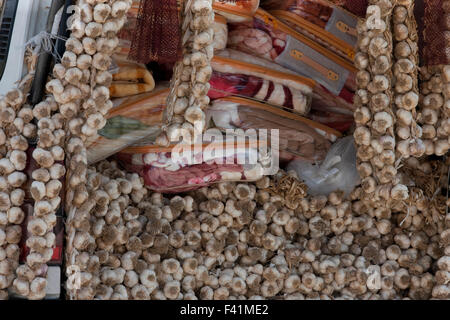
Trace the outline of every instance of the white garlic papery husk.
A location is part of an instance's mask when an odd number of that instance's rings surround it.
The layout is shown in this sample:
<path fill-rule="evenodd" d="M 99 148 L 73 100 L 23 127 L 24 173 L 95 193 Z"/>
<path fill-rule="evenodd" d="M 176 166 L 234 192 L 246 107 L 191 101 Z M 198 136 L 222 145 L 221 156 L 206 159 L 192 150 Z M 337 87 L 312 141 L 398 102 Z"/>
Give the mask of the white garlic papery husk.
<path fill-rule="evenodd" d="M 407 6 L 399 2 L 394 8 L 393 29 L 394 47 L 409 46 L 409 56 L 396 57 L 393 67 L 394 86 L 396 114 L 398 118 L 397 121 L 410 130 L 410 135 L 397 134 L 398 142 L 402 146 L 401 140 L 405 140 L 409 144 L 408 148 L 397 148 L 397 154 L 398 158 L 408 159 L 411 156 L 419 158 L 424 155 L 426 150 L 425 145 L 422 140 L 422 131 L 417 123 L 418 119 L 417 105 L 418 99 L 413 98 L 419 95 L 418 78 L 418 66 L 419 62 L 417 26 L 414 15 L 414 2 Z M 397 12 L 404 13 L 406 9 L 407 15 L 401 14 L 394 15 Z M 397 132 L 405 133 L 405 129 Z"/>
<path fill-rule="evenodd" d="M 112 108 L 107 80 L 113 78 L 108 70 L 112 61 L 111 56 L 118 44 L 117 35 L 126 20 L 126 15 L 132 4 L 132 0 L 112 0 L 108 1 L 80 1 L 77 5 L 82 4 L 83 8 L 87 13 L 85 18 L 89 20 L 91 10 L 93 22 L 88 22 L 92 27 L 81 41 L 83 47 L 77 61 L 77 67 L 83 71 L 88 70 L 80 83 L 80 89 L 83 93 L 78 103 L 78 107 L 70 119 L 66 119 L 68 125 L 65 146 L 67 153 L 66 163 L 68 171 L 66 180 L 69 186 L 66 196 L 67 212 L 66 232 L 67 242 L 66 259 L 67 265 L 74 265 L 74 260 L 80 252 L 86 251 L 94 245 L 92 237 L 86 232 L 90 225 L 89 219 L 84 220 L 79 217 L 84 217 L 91 207 L 90 193 L 100 186 L 89 187 L 89 171 L 87 164 L 86 141 L 97 135 L 97 131 L 103 128 L 106 123 L 104 116 L 107 110 Z M 87 299 L 92 292 L 87 289 L 81 289 L 71 284 L 69 279 L 66 286 L 70 298 Z M 91 280 L 86 272 L 87 281 L 81 281 L 83 285 Z M 102 77 L 97 77 L 100 73 Z"/>
<path fill-rule="evenodd" d="M 76 1 L 74 13 L 69 19 L 68 24 L 72 32 L 70 37 L 66 42 L 66 50 L 59 64 L 54 65 L 53 74 L 54 78 L 47 83 L 46 88 L 49 96 L 33 108 L 33 115 L 38 120 L 37 146 L 31 155 L 39 166 L 32 174 L 33 180 L 34 214 L 29 223 L 28 231 L 35 237 L 40 237 L 30 249 L 30 254 L 26 264 L 29 269 L 29 290 L 24 282 L 17 282 L 17 286 L 28 299 L 44 299 L 46 287 L 46 264 L 51 258 L 54 241 L 46 241 L 46 247 L 38 246 L 44 243 L 43 239 L 54 239 L 53 228 L 56 222 L 56 215 L 62 196 L 62 181 L 65 177 L 67 191 L 66 200 L 68 217 L 66 228 L 69 239 L 78 243 L 89 240 L 82 237 L 73 238 L 72 234 L 74 229 L 70 219 L 77 208 L 82 208 L 88 197 L 86 186 L 87 165 L 84 141 L 98 132 L 106 123 L 100 110 L 112 106 L 109 97 L 109 88 L 95 81 L 97 72 L 106 72 L 111 62 L 111 49 L 104 45 L 98 52 L 90 49 L 97 38 L 104 38 L 110 40 L 111 44 L 117 45 L 116 34 L 119 30 L 110 27 L 114 24 L 122 26 L 126 18 L 126 13 L 131 6 L 131 0 L 91 1 Z M 27 127 L 27 132 L 33 132 L 32 128 Z M 70 257 L 70 249 L 66 254 Z M 109 24 L 103 29 L 103 24 Z M 15 144 L 20 146 L 20 140 Z"/>
<path fill-rule="evenodd" d="M 447 154 L 450 147 L 448 138 L 450 133 L 449 118 L 450 113 L 449 109 L 450 105 L 449 99 L 450 93 L 450 86 L 448 76 L 449 69 L 448 65 L 440 65 L 431 67 L 422 67 L 421 72 L 422 81 L 421 88 L 421 98 L 418 105 L 419 113 L 419 122 L 426 130 L 424 140 L 426 155 L 432 155 L 443 156 Z"/>
<path fill-rule="evenodd" d="M 166 124 L 165 128 L 169 128 L 174 121 L 174 117 L 179 115 L 184 117 L 184 121 L 195 125 L 197 131 L 203 132 L 205 128 L 205 123 L 201 120 L 205 119 L 205 110 L 209 104 L 209 98 L 207 95 L 210 86 L 209 82 L 212 72 L 210 64 L 214 51 L 214 13 L 212 7 L 213 0 L 195 0 L 191 1 L 183 2 L 182 15 L 182 59 L 175 66 L 170 88 L 170 92 L 167 101 L 167 106 L 164 112 L 164 120 Z M 164 130 L 156 142 L 162 146 L 167 146 L 171 141 L 171 139 Z M 196 112 L 190 112 L 195 108 Z"/>
<path fill-rule="evenodd" d="M 85 214 L 77 216 L 72 222 L 79 228 L 72 242 L 77 253 L 73 255 L 72 266 L 81 276 L 79 289 L 73 292 L 72 299 L 131 300 L 293 299 L 429 299 L 434 291 L 436 299 L 444 299 L 447 262 L 438 248 L 440 240 L 437 230 L 443 227 L 442 222 L 433 229 L 426 225 L 418 209 L 411 208 L 410 215 L 393 213 L 386 208 L 369 209 L 359 198 L 360 188 L 355 189 L 348 199 L 341 191 L 333 192 L 328 196 L 300 196 L 294 204 L 279 194 L 268 192 L 270 188 L 276 190 L 275 176 L 264 177 L 253 183 L 224 182 L 180 195 L 148 192 L 141 177 L 122 171 L 116 162 L 103 161 L 88 169 L 88 184 L 89 199 L 84 206 Z M 393 188 L 378 184 L 375 193 L 381 197 L 404 197 L 405 186 L 399 185 Z M 416 205 L 422 208 L 420 194 L 412 193 Z M 425 171 L 429 170 L 424 162 L 418 166 Z M 433 271 L 436 263 L 439 272 Z"/>
<path fill-rule="evenodd" d="M 360 70 L 358 74 L 365 74 L 366 81 L 359 81 L 358 99 L 355 99 L 356 109 L 354 116 L 357 127 L 354 136 L 357 146 L 358 166 L 362 180 L 362 198 L 369 207 L 376 208 L 380 207 L 390 209 L 391 203 L 397 201 L 389 196 L 388 199 L 381 199 L 375 190 L 382 188 L 392 189 L 399 183 L 394 165 L 397 161 L 394 153 L 396 149 L 395 136 L 395 129 L 398 119 L 394 107 L 397 93 L 393 91 L 393 87 L 407 95 L 405 88 L 409 83 L 401 87 L 399 74 L 392 71 L 399 69 L 414 73 L 414 69 L 409 71 L 404 65 L 409 65 L 405 63 L 396 65 L 394 54 L 395 44 L 393 38 L 393 32 L 403 32 L 404 28 L 391 29 L 391 19 L 395 10 L 402 11 L 394 7 L 395 1 L 383 0 L 385 1 L 370 1 L 365 20 L 360 20 L 358 24 L 359 35 L 357 58 L 355 66 Z M 401 135 L 406 137 L 406 130 L 400 130 Z M 403 37 L 397 36 L 397 40 Z M 409 77 L 404 81 L 408 82 Z"/>
<path fill-rule="evenodd" d="M 0 98 L 0 182 L 1 187 L 0 196 L 1 200 L 0 225 L 0 300 L 8 299 L 8 289 L 15 293 L 21 294 L 15 285 L 17 281 L 16 269 L 19 265 L 20 247 L 19 247 L 22 236 L 22 224 L 26 216 L 23 206 L 25 198 L 25 188 L 28 176 L 23 172 L 27 165 L 28 138 L 34 138 L 35 129 L 25 136 L 25 128 L 36 127 L 30 122 L 33 118 L 31 107 L 26 104 L 26 98 L 33 76 L 30 72 L 21 82 L 17 88 L 11 90 Z M 27 291 L 28 281 L 24 286 L 22 293 Z"/>
<path fill-rule="evenodd" d="M 68 217 L 72 225 L 67 251 L 70 252 L 67 262 L 70 267 L 66 268 L 66 273 L 69 278 L 66 284 L 70 299 L 79 300 L 102 299 L 112 299 L 111 293 L 106 295 L 102 293 L 105 285 L 112 287 L 123 283 L 126 270 L 133 270 L 132 252 L 114 262 L 104 258 L 109 255 L 117 257 L 116 247 L 124 246 L 141 226 L 138 205 L 147 193 L 142 180 L 137 174 L 128 174 L 120 170 L 115 162 L 103 161 L 95 167 L 88 167 L 87 172 L 86 193 L 87 199 L 76 211 L 70 211 L 72 215 Z M 75 287 L 70 281 L 73 270 L 77 270 L 78 274 L 82 274 L 86 278 Z M 124 266 L 119 269 L 122 259 Z M 141 241 L 135 237 L 130 240 Z M 71 196 L 78 197 L 73 192 Z M 132 243 L 127 245 L 132 248 Z M 138 248 L 135 244 L 134 249 Z"/>

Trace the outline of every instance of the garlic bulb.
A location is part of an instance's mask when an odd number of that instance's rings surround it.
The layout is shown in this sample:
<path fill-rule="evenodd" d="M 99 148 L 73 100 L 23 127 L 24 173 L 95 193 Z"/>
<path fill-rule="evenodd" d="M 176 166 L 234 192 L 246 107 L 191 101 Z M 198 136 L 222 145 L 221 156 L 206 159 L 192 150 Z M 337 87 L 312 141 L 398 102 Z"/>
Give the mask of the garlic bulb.
<path fill-rule="evenodd" d="M 174 76 L 177 81 L 172 82 L 168 102 L 169 106 L 165 110 L 165 117 L 167 128 L 172 128 L 171 124 L 179 121 L 181 126 L 184 122 L 193 124 L 196 130 L 202 133 L 205 128 L 205 117 L 204 110 L 209 104 L 209 99 L 206 94 L 209 90 L 209 82 L 212 72 L 210 65 L 214 49 L 214 15 L 212 7 L 212 0 L 194 0 L 186 3 L 184 17 L 192 23 L 185 23 L 186 28 L 183 32 L 182 36 L 184 49 L 183 56 L 183 60 L 177 63 L 174 70 Z M 164 132 L 157 138 L 156 143 L 162 145 L 166 145 L 171 142 L 173 137 L 181 135 L 172 133 L 168 137 L 169 132 Z M 187 47 L 186 43 L 193 43 Z"/>
<path fill-rule="evenodd" d="M 400 126 L 396 130 L 397 136 L 399 140 L 397 151 L 399 157 L 406 159 L 411 156 L 416 157 L 420 157 L 425 153 L 425 148 L 420 146 L 424 146 L 422 140 L 422 130 L 417 123 L 419 116 L 416 110 L 418 102 L 418 65 L 419 61 L 417 45 L 410 45 L 416 42 L 418 38 L 414 13 L 414 4 L 406 6 L 398 2 L 394 9 L 394 13 L 393 28 L 394 41 L 396 60 L 393 67 L 395 86 L 395 104 L 398 109 L 396 112 L 397 120 Z M 405 143 L 401 142 L 406 139 Z"/>
<path fill-rule="evenodd" d="M 28 282 L 23 282 L 18 291 L 16 270 L 19 264 L 20 249 L 18 245 L 21 240 L 22 232 L 21 225 L 25 219 L 25 213 L 22 208 L 25 198 L 24 188 L 26 187 L 27 175 L 23 172 L 27 165 L 27 156 L 28 144 L 27 137 L 33 138 L 37 127 L 31 122 L 33 118 L 33 112 L 29 106 L 25 105 L 27 92 L 31 85 L 32 77 L 27 76 L 23 79 L 18 88 L 12 89 L 0 98 L 0 150 L 0 190 L 0 207 L 1 211 L 0 216 L 0 273 L 1 277 L 0 284 L 0 299 L 6 299 L 8 295 L 8 288 L 18 292 L 27 293 Z"/>
<path fill-rule="evenodd" d="M 396 159 L 395 150 L 405 150 L 410 154 L 410 145 L 406 142 L 406 149 L 401 142 L 396 148 L 394 133 L 405 139 L 410 139 L 413 131 L 408 126 L 414 127 L 413 119 L 415 115 L 412 104 L 416 103 L 413 94 L 417 94 L 417 84 L 413 80 L 417 73 L 416 68 L 411 68 L 405 56 L 406 49 L 391 50 L 394 45 L 391 33 L 391 12 L 395 12 L 393 29 L 394 37 L 398 43 L 403 42 L 411 35 L 411 31 L 405 29 L 406 16 L 410 18 L 408 13 L 403 20 L 403 9 L 398 9 L 398 4 L 393 8 L 394 2 L 387 0 L 382 2 L 370 1 L 365 21 L 360 21 L 358 25 L 359 34 L 358 49 L 355 59 L 355 66 L 360 70 L 357 74 L 359 88 L 355 102 L 357 107 L 354 116 L 357 127 L 354 133 L 355 142 L 357 145 L 358 171 L 363 180 L 362 185 L 363 194 L 362 199 L 369 207 L 391 209 L 392 199 L 387 201 L 376 196 L 376 191 L 380 188 L 390 189 L 398 185 L 397 172 L 394 166 Z M 394 104 L 398 106 L 409 105 L 396 113 L 392 112 Z M 394 54 L 403 59 L 397 64 L 393 60 Z M 380 23 L 376 25 L 370 24 L 374 17 Z M 395 88 L 396 97 L 394 99 L 391 87 Z M 423 143 L 417 149 L 425 151 Z M 395 130 L 397 122 L 402 125 Z M 381 13 L 381 21 L 376 13 Z"/>

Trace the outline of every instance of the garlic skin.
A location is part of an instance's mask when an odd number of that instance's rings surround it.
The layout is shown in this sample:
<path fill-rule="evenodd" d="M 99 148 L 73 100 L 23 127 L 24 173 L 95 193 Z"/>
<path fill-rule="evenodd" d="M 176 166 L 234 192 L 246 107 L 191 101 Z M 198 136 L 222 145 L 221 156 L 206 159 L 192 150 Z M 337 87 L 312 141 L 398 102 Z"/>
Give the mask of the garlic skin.
<path fill-rule="evenodd" d="M 65 135 L 61 145 L 53 145 L 48 147 L 50 154 L 58 161 L 63 161 L 63 155 L 58 147 L 62 147 L 66 152 L 64 159 L 67 165 L 67 169 L 57 163 L 52 164 L 48 169 L 49 177 L 45 177 L 46 190 L 44 199 L 48 198 L 52 208 L 57 209 L 57 205 L 60 201 L 59 193 L 62 187 L 59 181 L 65 174 L 68 187 L 66 191 L 66 204 L 69 209 L 67 215 L 70 227 L 66 230 L 68 247 L 68 259 L 76 259 L 78 252 L 87 253 L 95 244 L 95 239 L 88 234 L 90 222 L 85 220 L 87 212 L 95 209 L 95 216 L 103 219 L 108 223 L 108 227 L 104 226 L 106 234 L 98 242 L 99 247 L 106 249 L 111 247 L 119 229 L 114 224 L 120 216 L 119 203 L 115 203 L 115 209 L 108 210 L 108 204 L 112 201 L 119 201 L 120 192 L 112 185 L 108 187 L 110 198 L 107 203 L 101 202 L 97 204 L 91 200 L 90 194 L 99 188 L 102 181 L 88 179 L 90 172 L 87 165 L 86 141 L 96 136 L 99 129 L 103 128 L 106 123 L 105 116 L 112 107 L 112 103 L 109 99 L 109 92 L 108 87 L 112 80 L 112 76 L 108 71 L 111 61 L 111 56 L 119 43 L 117 36 L 126 19 L 126 13 L 131 7 L 132 2 L 128 0 L 87 0 L 79 2 L 84 28 L 84 35 L 80 37 L 81 31 L 75 35 L 81 44 L 83 51 L 78 54 L 75 60 L 76 68 L 71 71 L 65 70 L 64 76 L 68 82 L 77 87 L 78 92 L 72 89 L 72 93 L 64 95 L 64 91 L 56 99 L 59 105 L 60 116 L 67 125 Z M 122 290 L 109 288 L 97 293 L 93 290 L 96 286 L 90 286 L 90 282 L 101 281 L 93 279 L 93 271 L 84 270 L 83 275 L 87 276 L 82 281 L 83 289 L 77 292 L 69 290 L 71 298 L 77 297 L 81 299 L 92 298 L 97 295 L 104 298 L 121 297 L 128 294 Z M 125 273 L 116 271 L 111 275 L 114 282 L 109 285 L 121 283 Z M 143 189 L 135 190 L 135 198 L 144 193 Z M 135 219 L 132 223 L 137 227 L 140 222 Z M 124 203 L 124 199 L 120 199 L 120 206 Z M 38 176 L 41 180 L 45 178 Z"/>
<path fill-rule="evenodd" d="M 16 287 L 17 291 L 27 294 L 31 291 L 27 281 L 19 281 L 16 274 L 19 263 L 20 250 L 18 245 L 22 236 L 22 229 L 21 225 L 27 216 L 21 206 L 24 204 L 26 183 L 28 178 L 24 171 L 27 165 L 27 151 L 29 147 L 27 137 L 34 138 L 37 130 L 29 130 L 36 125 L 30 123 L 36 115 L 40 116 L 44 114 L 47 108 L 51 109 L 52 105 L 50 100 L 43 102 L 33 110 L 26 104 L 26 97 L 31 86 L 32 77 L 28 75 L 20 82 L 18 87 L 11 90 L 0 98 L 0 128 L 0 145 L 1 149 L 0 168 L 0 219 L 0 300 L 8 299 L 8 289 Z M 58 79 L 48 86 L 51 90 L 60 91 L 60 83 Z M 40 294 L 33 285 L 34 294 Z M 46 122 L 42 120 L 42 125 Z"/>
<path fill-rule="evenodd" d="M 89 196 L 85 186 L 87 171 L 86 151 L 84 144 L 88 137 L 93 136 L 105 125 L 104 112 L 111 104 L 108 92 L 104 95 L 101 86 L 108 86 L 112 77 L 107 71 L 111 60 L 109 56 L 97 51 L 97 40 L 104 36 L 108 37 L 108 53 L 111 55 L 118 43 L 116 34 L 123 25 L 126 13 L 131 7 L 131 0 L 114 0 L 110 1 L 96 0 L 77 1 L 75 13 L 68 19 L 68 26 L 71 31 L 71 36 L 66 42 L 66 50 L 59 64 L 55 65 L 53 72 L 54 78 L 47 83 L 46 89 L 52 96 L 34 107 L 31 114 L 39 120 L 37 131 L 30 119 L 25 122 L 16 121 L 15 125 L 22 130 L 25 136 L 30 137 L 37 133 L 39 146 L 31 153 L 39 167 L 32 172 L 31 194 L 35 200 L 34 209 L 35 215 L 30 221 L 32 232 L 46 239 L 45 248 L 30 247 L 30 259 L 27 259 L 27 265 L 33 270 L 28 280 L 30 284 L 28 292 L 25 283 L 17 281 L 17 287 L 31 299 L 42 299 L 45 295 L 45 271 L 40 273 L 32 268 L 37 263 L 46 264 L 51 258 L 51 249 L 54 245 L 53 227 L 56 222 L 56 212 L 61 202 L 62 185 L 60 181 L 66 173 L 66 168 L 60 162 L 64 161 L 67 166 L 67 181 L 69 188 L 66 205 L 71 208 L 69 214 L 69 221 L 77 209 L 86 210 Z M 11 146 L 18 150 L 11 154 L 17 162 L 17 169 L 22 169 L 24 154 L 19 152 L 26 150 L 24 140 L 15 137 Z M 93 238 L 81 236 L 85 233 L 78 233 L 73 246 L 79 249 L 92 246 Z M 23 185 L 25 179 L 18 173 L 14 173 L 8 178 L 15 186 Z M 11 219 L 19 222 L 20 212 L 15 209 L 11 211 Z M 16 192 L 14 202 L 20 202 L 20 194 Z M 84 291 L 79 294 L 88 298 L 91 293 Z M 75 223 L 76 227 L 85 228 L 86 224 Z M 103 112 L 96 112 L 102 105 Z M 85 102 L 94 101 L 88 106 Z"/>
<path fill-rule="evenodd" d="M 448 70 L 448 66 L 439 66 L 434 68 L 424 68 L 421 70 L 423 79 L 422 88 L 423 93 L 419 105 L 419 121 L 423 127 L 422 134 L 427 139 L 424 143 L 425 147 L 425 154 L 430 155 L 436 155 L 443 156 L 449 151 L 448 140 L 450 129 L 448 125 L 449 121 L 449 108 L 447 108 L 450 94 L 449 90 L 442 90 L 442 87 L 447 87 L 449 83 L 445 70 Z"/>
<path fill-rule="evenodd" d="M 297 210 L 288 209 L 284 198 L 277 195 L 262 196 L 274 177 L 265 177 L 253 184 L 224 182 L 220 185 L 201 188 L 185 196 L 147 193 L 137 202 L 125 195 L 145 188 L 142 177 L 122 172 L 115 161 L 104 161 L 88 168 L 88 192 L 91 204 L 85 207 L 88 213 L 75 219 L 74 223 L 81 227 L 84 221 L 92 219 L 92 228 L 75 233 L 74 245 L 81 250 L 72 259 L 82 274 L 81 289 L 73 293 L 72 299 L 132 299 L 139 300 L 166 299 L 252 299 L 281 297 L 285 299 L 382 299 L 415 299 L 421 296 L 427 299 L 433 294 L 443 295 L 442 282 L 445 278 L 443 271 L 448 268 L 448 260 L 440 255 L 435 256 L 431 249 L 439 243 L 429 230 L 430 237 L 421 227 L 414 229 L 412 221 L 422 216 L 417 209 L 410 208 L 410 217 L 405 219 L 407 213 L 398 217 L 387 208 L 370 209 L 360 200 L 347 200 L 338 191 L 327 196 L 305 197 Z M 378 184 L 371 175 L 369 167 L 359 171 L 370 172 L 362 184 L 375 197 L 403 201 L 410 196 L 408 188 L 399 182 L 394 188 Z M 116 211 L 114 221 L 98 214 L 101 206 L 105 206 L 107 212 Z M 384 168 L 385 174 L 396 170 L 393 166 Z M 440 270 L 436 274 L 430 268 L 435 264 Z M 368 269 L 380 277 L 374 280 Z M 238 207 L 245 203 L 250 208 Z"/>
<path fill-rule="evenodd" d="M 207 95 L 210 86 L 209 82 L 212 72 L 210 64 L 214 50 L 214 13 L 212 7 L 213 0 L 198 0 L 189 2 L 185 10 L 193 16 L 186 19 L 185 27 L 182 34 L 183 46 L 188 49 L 184 53 L 183 59 L 176 64 L 174 77 L 182 81 L 171 84 L 171 88 L 170 95 L 168 99 L 169 107 L 165 109 L 165 118 L 166 124 L 165 128 L 171 128 L 174 123 L 179 123 L 181 127 L 185 123 L 195 124 L 195 129 L 202 133 L 205 129 L 205 115 L 204 110 L 209 104 L 209 99 Z M 176 135 L 170 134 L 166 130 L 155 140 L 158 145 L 165 146 L 169 144 Z M 193 43 L 187 47 L 186 43 Z"/>
<path fill-rule="evenodd" d="M 424 154 L 426 149 L 422 137 L 423 131 L 418 123 L 421 116 L 417 109 L 419 101 L 418 80 L 418 65 L 419 61 L 417 45 L 410 45 L 416 42 L 418 37 L 416 28 L 409 28 L 406 26 L 415 25 L 415 20 L 413 10 L 413 6 L 400 2 L 394 8 L 393 28 L 395 52 L 396 60 L 393 67 L 393 71 L 395 80 L 395 104 L 397 108 L 396 114 L 400 127 L 396 131 L 400 147 L 397 148 L 401 157 L 406 159 L 410 156 L 416 157 L 420 157 Z M 409 148 L 406 147 L 409 143 Z"/>
<path fill-rule="evenodd" d="M 366 23 L 362 22 L 358 23 L 358 51 L 355 57 L 355 65 L 359 70 L 357 98 L 355 102 L 357 107 L 354 116 L 357 127 L 354 132 L 355 143 L 357 144 L 357 167 L 362 180 L 362 190 L 361 201 L 368 207 L 376 209 L 390 210 L 394 204 L 389 191 L 399 183 L 398 173 L 394 166 L 398 157 L 409 157 L 411 153 L 418 154 L 425 151 L 425 145 L 414 134 L 421 134 L 422 130 L 415 124 L 416 114 L 415 109 L 419 99 L 414 81 L 417 71 L 415 60 L 411 60 L 410 52 L 414 49 L 408 45 L 407 40 L 414 36 L 406 26 L 411 18 L 411 12 L 401 5 L 388 0 L 380 3 L 371 2 L 367 10 Z M 385 190 L 386 197 L 382 200 L 377 194 L 378 190 Z M 369 23 L 374 18 L 381 22 L 376 26 Z M 406 141 L 396 142 L 396 137 Z M 381 13 L 381 20 L 374 13 Z"/>

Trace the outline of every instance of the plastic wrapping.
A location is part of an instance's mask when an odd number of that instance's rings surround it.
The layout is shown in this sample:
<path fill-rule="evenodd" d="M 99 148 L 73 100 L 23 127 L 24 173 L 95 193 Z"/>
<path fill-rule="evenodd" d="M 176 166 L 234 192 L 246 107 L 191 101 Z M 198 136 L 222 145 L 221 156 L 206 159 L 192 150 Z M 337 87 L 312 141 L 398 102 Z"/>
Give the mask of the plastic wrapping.
<path fill-rule="evenodd" d="M 271 104 L 291 109 L 303 115 L 309 112 L 312 94 L 312 89 L 316 83 L 313 80 L 283 72 L 278 71 L 230 58 L 230 56 L 236 57 L 249 56 L 245 53 L 233 52 L 228 51 L 220 52 L 212 59 L 211 65 L 213 69 L 213 73 L 210 82 L 211 88 L 208 94 L 210 98 L 214 99 L 232 95 L 237 95 L 267 102 Z"/>
<path fill-rule="evenodd" d="M 288 165 L 287 170 L 294 170 L 298 176 L 308 187 L 308 195 L 327 195 L 334 191 L 343 191 L 347 196 L 360 182 L 360 178 L 356 168 L 356 147 L 353 140 L 353 137 L 349 136 L 338 140 L 330 149 L 324 161 L 319 165 L 313 165 L 305 161 L 299 160 L 294 160 Z"/>
<path fill-rule="evenodd" d="M 274 82 L 278 82 L 288 87 L 293 87 L 309 95 L 309 90 L 305 83 L 312 85 L 313 80 L 302 76 L 297 72 L 284 67 L 272 61 L 267 60 L 263 58 L 232 49 L 227 49 L 222 51 L 217 52 L 211 63 L 213 68 L 217 71 L 226 73 L 232 71 L 263 78 Z M 316 83 L 313 88 L 312 108 L 322 111 L 328 111 L 346 114 L 347 115 L 353 115 L 355 108 L 353 104 L 353 96 L 355 95 L 346 88 L 342 89 L 341 93 L 337 96 L 332 93 L 321 85 Z M 232 64 L 228 63 L 216 63 L 221 60 L 226 61 L 226 58 L 236 61 Z M 252 68 L 248 67 L 252 64 Z M 262 68 L 255 68 L 257 66 Z"/>
<path fill-rule="evenodd" d="M 129 147 L 116 155 L 116 159 L 127 171 L 138 173 L 144 180 L 146 187 L 153 191 L 165 193 L 179 193 L 193 190 L 216 183 L 227 181 L 256 181 L 263 177 L 266 168 L 272 165 L 272 160 L 270 152 L 260 153 L 260 142 L 256 140 L 256 146 L 247 143 L 231 145 L 224 143 L 218 143 L 214 146 L 216 151 L 211 153 L 206 150 L 215 144 L 186 145 L 184 151 L 176 150 L 176 146 L 161 147 L 150 144 L 142 143 Z M 274 171 L 269 174 L 275 174 L 278 170 L 277 164 Z M 255 159 L 254 163 L 248 160 Z"/>
<path fill-rule="evenodd" d="M 156 87 L 155 91 L 126 98 L 117 99 L 113 100 L 114 106 L 106 116 L 107 122 L 104 128 L 98 131 L 98 135 L 94 141 L 88 141 L 88 159 L 89 165 L 104 159 L 134 143 L 144 138 L 150 139 L 155 139 L 160 132 L 162 124 L 163 112 L 166 105 L 166 100 L 169 93 L 168 85 Z"/>
<path fill-rule="evenodd" d="M 271 15 L 259 8 L 251 22 L 234 23 L 229 25 L 229 33 L 228 46 L 248 53 L 256 55 L 275 62 L 304 76 L 311 78 L 323 86 L 335 95 L 339 95 L 345 87 L 351 91 L 355 91 L 356 86 L 355 81 L 356 68 L 351 63 L 314 41 L 297 32 Z"/>
<path fill-rule="evenodd" d="M 155 87 L 155 82 L 152 75 L 143 64 L 135 63 L 116 58 L 115 62 L 118 66 L 117 72 L 113 74 L 113 80 L 109 88 L 111 97 L 114 98 L 130 96 L 152 91 Z"/>
<path fill-rule="evenodd" d="M 323 160 L 327 152 L 331 145 L 341 134 L 337 131 L 313 121 L 283 110 L 261 103 L 247 99 L 235 97 L 228 97 L 220 99 L 214 101 L 207 111 L 207 122 L 214 126 L 223 130 L 239 128 L 245 130 L 254 129 L 255 131 L 263 129 L 267 129 L 269 136 L 271 129 L 277 129 L 279 134 L 279 140 L 280 160 L 284 161 L 295 159 L 301 159 L 307 161 L 314 162 Z"/>
<path fill-rule="evenodd" d="M 225 18 L 217 14 L 215 16 L 215 20 L 213 25 L 214 35 L 214 39 L 213 41 L 215 50 L 221 50 L 226 48 L 228 39 L 228 29 L 227 22 Z"/>
<path fill-rule="evenodd" d="M 216 0 L 213 4 L 213 8 L 215 12 L 225 17 L 228 21 L 233 22 L 240 22 L 244 21 L 249 20 L 251 16 L 255 13 L 259 6 L 260 0 Z"/>
<path fill-rule="evenodd" d="M 348 131 L 354 124 L 354 120 L 353 115 L 349 114 L 349 115 L 331 111 L 314 109 L 308 114 L 308 118 L 315 121 L 325 125 L 338 131 L 344 133 Z"/>
<path fill-rule="evenodd" d="M 341 8 L 338 7 L 327 1 L 319 0 L 291 0 L 285 1 L 276 0 L 264 2 L 264 9 L 269 10 L 272 15 L 281 20 L 298 32 L 316 41 L 325 47 L 339 54 L 340 56 L 352 61 L 355 54 L 355 48 L 357 40 L 357 33 L 356 29 L 357 21 L 357 17 Z"/>

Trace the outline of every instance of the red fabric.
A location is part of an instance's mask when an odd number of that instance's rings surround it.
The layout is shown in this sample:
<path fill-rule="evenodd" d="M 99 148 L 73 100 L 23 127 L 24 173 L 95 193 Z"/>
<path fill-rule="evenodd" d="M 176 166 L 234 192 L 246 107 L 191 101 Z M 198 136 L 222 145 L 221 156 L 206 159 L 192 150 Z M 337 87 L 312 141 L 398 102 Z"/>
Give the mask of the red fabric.
<path fill-rule="evenodd" d="M 444 16 L 445 14 L 442 7 L 443 0 L 424 0 L 425 9 L 423 21 L 424 23 L 424 29 L 423 36 L 424 34 L 423 51 L 423 66 L 430 66 L 450 63 L 450 49 L 446 46 Z"/>
<path fill-rule="evenodd" d="M 368 4 L 368 0 L 346 0 L 344 6 L 345 9 L 360 17 L 365 17 Z"/>
<path fill-rule="evenodd" d="M 146 64 L 153 61 L 161 63 L 174 63 L 180 59 L 181 55 L 181 35 L 178 6 L 177 0 L 141 0 L 138 17 L 129 55 L 130 59 L 142 63 Z"/>

